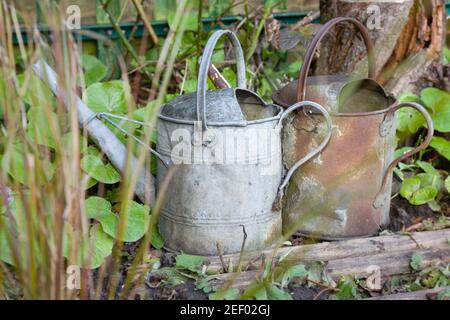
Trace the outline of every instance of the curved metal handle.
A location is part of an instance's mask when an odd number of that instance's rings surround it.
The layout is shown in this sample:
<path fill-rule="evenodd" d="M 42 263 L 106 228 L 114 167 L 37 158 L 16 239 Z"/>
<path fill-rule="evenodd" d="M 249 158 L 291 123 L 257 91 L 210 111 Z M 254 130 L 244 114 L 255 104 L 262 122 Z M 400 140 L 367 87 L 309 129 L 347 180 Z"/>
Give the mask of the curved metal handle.
<path fill-rule="evenodd" d="M 218 30 L 211 35 L 204 49 L 199 70 L 199 75 L 197 85 L 197 121 L 202 124 L 203 131 L 207 130 L 206 115 L 206 95 L 208 72 L 215 46 L 220 37 L 227 35 L 234 47 L 234 49 L 237 67 L 237 85 L 239 88 L 246 89 L 246 84 L 245 63 L 243 51 L 239 41 L 235 33 L 229 30 Z"/>
<path fill-rule="evenodd" d="M 373 204 L 375 208 L 379 208 L 383 206 L 386 202 L 383 196 L 385 188 L 388 184 L 388 178 L 393 170 L 397 165 L 400 162 L 410 157 L 420 151 L 426 148 L 429 144 L 432 138 L 434 133 L 434 129 L 433 122 L 428 112 L 424 107 L 417 103 L 411 102 L 405 102 L 393 106 L 389 109 L 384 119 L 388 119 L 395 116 L 395 112 L 399 109 L 403 107 L 411 107 L 415 109 L 421 113 L 425 119 L 427 123 L 427 135 L 424 140 L 420 145 L 406 153 L 393 160 L 389 165 L 385 172 L 383 177 L 382 184 Z"/>
<path fill-rule="evenodd" d="M 367 30 L 361 22 L 352 18 L 342 17 L 334 18 L 323 25 L 316 34 L 308 47 L 300 72 L 297 87 L 297 101 L 301 101 L 305 99 L 306 91 L 306 81 L 311 64 L 316 50 L 320 42 L 332 27 L 339 23 L 346 22 L 350 22 L 355 26 L 362 36 L 368 53 L 368 77 L 374 79 L 375 77 L 375 64 L 374 47 Z"/>
<path fill-rule="evenodd" d="M 331 117 L 327 110 L 319 104 L 315 102 L 309 101 L 303 101 L 295 104 L 285 110 L 281 116 L 277 125 L 277 130 L 281 131 L 283 124 L 283 120 L 292 112 L 298 109 L 306 107 L 306 106 L 311 107 L 316 110 L 324 116 L 327 126 L 327 135 L 321 143 L 317 148 L 311 151 L 305 156 L 296 162 L 288 171 L 283 181 L 279 187 L 278 194 L 273 206 L 274 210 L 277 211 L 281 209 L 281 204 L 284 193 L 284 189 L 288 184 L 292 176 L 297 169 L 302 165 L 314 157 L 324 149 L 330 141 L 332 133 L 332 124 Z"/>

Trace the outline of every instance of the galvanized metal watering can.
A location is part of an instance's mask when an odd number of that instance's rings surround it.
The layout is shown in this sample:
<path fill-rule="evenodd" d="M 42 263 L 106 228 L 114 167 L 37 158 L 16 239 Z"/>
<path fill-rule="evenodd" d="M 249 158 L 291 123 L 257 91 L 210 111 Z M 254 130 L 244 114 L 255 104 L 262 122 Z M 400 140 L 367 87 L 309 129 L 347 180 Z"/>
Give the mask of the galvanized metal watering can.
<path fill-rule="evenodd" d="M 196 93 L 179 96 L 163 106 L 159 116 L 158 127 L 157 152 L 169 166 L 158 164 L 157 183 L 161 186 L 171 166 L 178 165 L 170 184 L 159 220 L 159 228 L 166 241 L 166 248 L 193 254 L 216 255 L 218 243 L 223 254 L 240 252 L 243 241 L 243 225 L 247 234 L 245 250 L 256 250 L 271 246 L 281 235 L 281 212 L 271 208 L 277 195 L 286 185 L 291 173 L 282 181 L 281 129 L 286 116 L 294 110 L 308 106 L 325 115 L 331 128 L 330 119 L 325 109 L 312 102 L 298 103 L 284 111 L 278 106 L 265 104 L 263 100 L 254 93 L 246 89 L 244 57 L 241 46 L 235 34 L 227 30 L 220 30 L 215 32 L 207 42 L 202 56 Z M 237 88 L 232 88 L 207 91 L 207 73 L 215 45 L 222 35 L 227 35 L 234 47 L 237 66 Z M 291 172 L 321 151 L 328 142 L 326 138 L 292 166 Z"/>
<path fill-rule="evenodd" d="M 323 25 L 308 48 L 298 81 L 292 83 L 273 94 L 273 100 L 279 105 L 287 107 L 296 102 L 308 99 L 323 103 L 332 116 L 333 128 L 332 138 L 328 146 L 315 160 L 308 163 L 295 173 L 287 189 L 282 215 L 284 233 L 297 230 L 302 234 L 330 240 L 372 235 L 389 222 L 389 216 L 392 176 L 393 170 L 398 163 L 425 148 L 429 143 L 433 135 L 433 123 L 427 111 L 417 103 L 399 103 L 372 79 L 375 70 L 372 47 L 367 31 L 360 22 L 349 18 L 336 18 Z M 362 35 L 369 53 L 369 79 L 352 80 L 347 76 L 307 77 L 314 53 L 320 41 L 330 28 L 340 22 L 349 22 L 355 25 Z M 313 115 L 303 114 L 299 112 L 292 123 L 285 126 L 283 139 L 284 159 L 288 166 L 297 161 L 299 155 L 306 153 L 324 136 L 323 129 Z M 411 107 L 417 110 L 425 117 L 428 128 L 427 136 L 420 145 L 397 159 L 393 159 L 396 141 L 395 111 L 403 107 Z"/>

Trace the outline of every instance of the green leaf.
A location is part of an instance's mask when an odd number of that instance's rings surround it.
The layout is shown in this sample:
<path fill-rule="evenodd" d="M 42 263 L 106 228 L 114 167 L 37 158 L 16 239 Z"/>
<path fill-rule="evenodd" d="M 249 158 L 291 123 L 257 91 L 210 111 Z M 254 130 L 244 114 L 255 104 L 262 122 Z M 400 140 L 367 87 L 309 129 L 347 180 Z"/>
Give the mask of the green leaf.
<path fill-rule="evenodd" d="M 107 82 L 99 83 L 95 83 L 89 86 L 84 93 L 83 98 L 88 106 L 95 112 L 106 112 L 116 114 L 124 114 L 128 111 L 125 95 L 123 82 L 119 80 L 114 80 Z"/>
<path fill-rule="evenodd" d="M 27 186 L 29 181 L 28 182 L 29 175 L 27 171 L 27 167 L 26 163 L 24 146 L 20 143 L 15 143 L 12 148 L 10 153 L 10 157 L 0 156 L 1 164 L 1 168 L 6 172 L 16 181 Z M 40 159 L 41 167 L 36 170 L 38 176 L 36 181 L 39 185 L 47 182 L 51 180 L 54 174 L 54 169 L 53 164 L 49 161 L 45 159 Z"/>
<path fill-rule="evenodd" d="M 209 294 L 208 296 L 210 300 L 237 300 L 239 297 L 239 290 L 236 288 L 229 288 L 224 291 L 220 291 L 213 293 Z"/>
<path fill-rule="evenodd" d="M 208 278 L 201 278 L 196 284 L 196 288 L 203 291 L 205 293 L 211 293 L 213 290 L 213 288 Z"/>
<path fill-rule="evenodd" d="M 411 257 L 410 263 L 410 267 L 415 271 L 416 271 L 421 267 L 422 261 L 422 256 L 416 253 L 413 253 Z"/>
<path fill-rule="evenodd" d="M 400 191 L 401 196 L 409 200 L 410 203 L 414 205 L 419 205 L 424 204 L 430 201 L 434 200 L 437 195 L 442 187 L 442 180 L 439 175 L 426 173 L 422 173 L 409 178 L 403 180 L 402 185 Z"/>
<path fill-rule="evenodd" d="M 134 242 L 143 237 L 148 227 L 150 215 L 149 214 L 149 207 L 140 204 L 133 201 L 130 202 L 128 213 L 124 215 L 122 221 L 124 229 L 122 237 L 118 235 L 119 225 L 121 221 L 119 217 L 111 211 L 112 209 L 111 204 L 106 200 L 100 197 L 92 196 L 85 201 L 86 211 L 88 218 L 99 221 L 105 233 L 119 240 L 126 242 Z M 156 238 L 156 245 L 163 243 L 163 240 Z M 152 239 L 159 235 L 152 235 Z"/>
<path fill-rule="evenodd" d="M 204 261 L 204 257 L 186 254 L 181 254 L 176 256 L 176 260 L 175 267 L 176 267 L 189 270 L 195 272 L 197 272 L 202 265 Z"/>
<path fill-rule="evenodd" d="M 432 111 L 436 111 L 436 108 L 441 102 L 442 101 L 446 99 L 450 99 L 450 94 L 444 91 L 437 88 L 431 87 L 422 90 L 420 94 L 421 100 L 425 103 L 426 107 L 432 110 Z"/>
<path fill-rule="evenodd" d="M 179 285 L 185 283 L 188 279 L 189 278 L 185 276 L 179 272 L 176 268 L 170 267 L 164 267 L 160 269 L 153 272 L 155 273 L 155 274 L 169 282 L 170 284 L 174 286 Z"/>
<path fill-rule="evenodd" d="M 103 183 L 108 184 L 113 184 L 119 182 L 121 178 L 120 174 L 116 170 L 110 163 L 104 164 L 100 152 L 93 146 L 89 147 L 86 155 L 82 158 L 81 163 L 81 168 L 91 177 Z"/>
<path fill-rule="evenodd" d="M 31 107 L 27 113 L 28 124 L 27 129 L 27 134 L 33 142 L 40 145 L 44 145 L 55 149 L 55 140 L 54 135 L 49 124 L 52 123 L 58 123 L 57 115 L 53 112 L 49 111 L 47 115 L 44 109 L 40 107 Z"/>
<path fill-rule="evenodd" d="M 428 108 L 432 110 L 432 117 L 435 129 L 436 130 L 442 132 L 450 132 L 450 93 L 436 88 L 427 88 L 422 90 L 421 95 L 422 99 Z"/>
<path fill-rule="evenodd" d="M 90 219 L 94 219 L 98 221 L 102 218 L 106 216 L 112 215 L 114 214 L 110 211 L 112 210 L 112 205 L 108 201 L 103 198 L 96 196 L 92 196 L 85 200 L 85 206 L 87 217 Z"/>
<path fill-rule="evenodd" d="M 272 284 L 271 284 L 266 288 L 267 294 L 267 296 L 269 300 L 293 300 L 292 296 L 288 293 L 279 288 Z"/>
<path fill-rule="evenodd" d="M 298 75 L 299 72 L 302 65 L 302 61 L 298 61 L 298 60 L 289 64 L 287 69 L 287 73 L 290 77 L 294 77 Z"/>
<path fill-rule="evenodd" d="M 37 217 L 36 209 L 32 206 L 27 205 L 33 201 L 31 193 L 22 190 L 21 193 L 12 193 L 8 201 L 8 208 L 11 215 L 6 214 L 6 209 L 3 205 L 3 200 L 0 205 L 0 260 L 12 265 L 14 265 L 11 249 L 7 240 L 10 235 L 12 244 L 17 251 L 18 257 L 23 268 L 30 264 L 30 250 L 33 249 L 33 262 L 40 266 L 44 257 L 42 249 L 42 244 L 37 241 L 29 241 L 28 234 L 30 230 L 30 225 L 33 225 L 33 228 L 39 228 Z M 50 215 L 47 215 L 43 218 L 50 218 Z M 47 204 L 43 200 L 42 205 Z"/>
<path fill-rule="evenodd" d="M 411 178 L 404 179 L 401 186 L 400 193 L 401 196 L 409 200 L 416 191 L 419 190 L 421 183 L 420 179 L 416 177 L 409 177 Z"/>
<path fill-rule="evenodd" d="M 432 211 L 436 212 L 440 212 L 442 209 L 439 203 L 435 200 L 430 200 L 432 201 L 428 201 L 427 204 Z"/>
<path fill-rule="evenodd" d="M 48 104 L 54 105 L 55 101 L 54 95 L 50 90 L 48 86 L 43 83 L 40 79 L 31 72 L 30 73 L 26 83 L 25 84 L 26 77 L 25 73 L 18 75 L 17 78 L 18 82 L 21 87 L 20 90 L 24 93 L 23 100 L 31 106 L 39 107 L 40 106 L 45 106 Z"/>
<path fill-rule="evenodd" d="M 117 239 L 126 242 L 135 242 L 143 237 L 147 229 L 149 221 L 150 216 L 148 207 L 137 203 L 132 201 L 129 208 L 128 213 L 126 213 L 122 219 L 114 214 L 106 216 L 101 218 L 100 222 L 104 228 L 105 232 Z M 124 229 L 122 235 L 118 235 L 120 223 L 123 223 Z"/>
<path fill-rule="evenodd" d="M 445 180 L 444 185 L 445 183 L 445 187 L 448 193 L 450 193 L 450 174 Z"/>
<path fill-rule="evenodd" d="M 90 55 L 81 55 L 81 64 L 84 71 L 84 76 L 85 86 L 89 86 L 94 83 L 103 80 L 107 73 L 107 67 L 98 59 L 94 56 Z"/>
<path fill-rule="evenodd" d="M 197 15 L 192 12 L 185 12 L 186 17 L 185 15 L 184 19 L 186 19 L 185 25 L 186 31 L 197 31 L 197 27 L 198 19 Z M 176 13 L 174 11 L 170 11 L 168 15 L 167 14 L 167 19 L 169 26 L 171 30 L 175 31 L 175 17 Z"/>
<path fill-rule="evenodd" d="M 397 100 L 401 103 L 407 102 L 411 102 L 422 103 L 420 97 L 412 93 L 404 93 L 400 95 Z"/>
<path fill-rule="evenodd" d="M 416 165 L 426 172 L 428 174 L 439 176 L 441 176 L 440 175 L 439 171 L 434 168 L 433 165 L 427 162 L 422 161 L 418 160 L 417 162 L 416 160 Z"/>
<path fill-rule="evenodd" d="M 77 234 L 67 222 L 64 228 L 63 254 L 66 258 L 70 258 L 72 248 L 74 247 L 76 251 L 76 263 L 81 266 L 94 269 L 100 267 L 106 257 L 111 255 L 114 242 L 113 238 L 105 233 L 99 224 L 94 225 L 90 228 L 88 237 L 74 237 Z M 77 241 L 74 245 L 73 241 Z"/>
<path fill-rule="evenodd" d="M 436 150 L 439 154 L 443 156 L 448 160 L 450 160 L 450 141 L 444 138 L 434 136 L 436 137 L 433 137 L 430 143 L 430 146 Z"/>
<path fill-rule="evenodd" d="M 431 186 L 427 186 L 425 187 L 420 189 L 415 192 L 412 196 L 410 200 L 409 200 L 411 204 L 416 205 L 421 205 L 426 203 L 435 199 L 439 192 L 436 188 L 436 187 Z"/>
<path fill-rule="evenodd" d="M 195 79 L 189 79 L 184 82 L 183 91 L 184 94 L 196 92 L 197 88 L 197 80 Z"/>
<path fill-rule="evenodd" d="M 131 201 L 128 207 L 128 211 L 120 214 L 125 216 L 118 221 L 122 220 L 125 226 L 125 229 L 123 237 L 120 237 L 119 240 L 127 242 L 133 242 L 138 240 L 144 236 L 147 230 L 149 224 L 150 218 L 150 209 L 148 206 L 140 204 L 134 201 Z"/>
<path fill-rule="evenodd" d="M 90 235 L 91 245 L 94 249 L 94 253 L 92 259 L 91 268 L 96 268 L 100 266 L 103 262 L 104 258 L 111 255 L 114 242 L 113 238 L 105 233 L 100 225 L 95 225 L 91 227 L 89 235 Z"/>
<path fill-rule="evenodd" d="M 281 285 L 283 287 L 285 287 L 290 281 L 296 277 L 306 278 L 308 276 L 308 272 L 303 264 L 299 264 L 291 267 L 284 273 L 282 278 Z"/>
<path fill-rule="evenodd" d="M 255 291 L 253 295 L 256 300 L 268 300 L 268 298 L 267 291 L 265 287 L 262 287 Z"/>
<path fill-rule="evenodd" d="M 11 234 L 7 229 L 7 228 L 9 224 L 8 222 L 9 218 L 5 216 L 0 215 L 0 220 L 2 220 L 0 224 L 0 260 L 8 264 L 13 265 L 14 265 L 13 261 L 13 257 L 11 253 L 10 246 L 8 240 L 8 235 L 12 235 Z"/>
<path fill-rule="evenodd" d="M 444 51 L 443 61 L 444 65 L 445 65 L 450 63 L 450 49 L 446 47 L 445 46 Z"/>
<path fill-rule="evenodd" d="M 163 248 L 165 242 L 164 237 L 160 234 L 159 229 L 157 224 L 155 224 L 152 229 L 151 238 L 151 242 L 152 246 L 156 249 L 160 249 Z"/>
<path fill-rule="evenodd" d="M 394 155 L 394 159 L 399 157 L 410 151 L 414 149 L 413 147 L 404 147 L 400 148 L 396 150 L 395 149 Z"/>
<path fill-rule="evenodd" d="M 402 132 L 406 132 L 410 134 L 416 133 L 425 123 L 425 119 L 423 117 L 420 112 L 413 108 L 409 107 L 405 107 L 400 109 L 395 113 L 396 119 L 397 131 Z"/>
<path fill-rule="evenodd" d="M 340 291 L 336 293 L 336 298 L 340 300 L 349 300 L 360 299 L 361 297 L 357 289 L 357 285 L 353 279 L 349 277 L 343 277 L 339 282 L 337 286 L 337 288 L 341 290 Z"/>

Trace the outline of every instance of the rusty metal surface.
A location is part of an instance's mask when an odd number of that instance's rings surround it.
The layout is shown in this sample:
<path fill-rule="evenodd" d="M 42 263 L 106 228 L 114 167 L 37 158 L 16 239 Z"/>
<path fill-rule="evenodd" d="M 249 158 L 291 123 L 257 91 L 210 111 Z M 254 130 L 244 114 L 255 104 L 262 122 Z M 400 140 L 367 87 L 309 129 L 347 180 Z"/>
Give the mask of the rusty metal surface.
<path fill-rule="evenodd" d="M 379 137 L 379 125 L 383 120 L 384 114 L 376 114 L 371 116 L 357 117 L 332 117 L 333 125 L 332 137 L 329 144 L 316 159 L 306 164 L 296 172 L 287 190 L 285 206 L 283 208 L 283 228 L 286 233 L 293 228 L 307 234 L 311 234 L 323 238 L 332 239 L 370 235 L 376 232 L 383 221 L 383 217 L 388 216 L 387 206 L 377 209 L 373 208 L 373 201 L 381 187 L 384 170 L 390 162 L 394 149 L 394 141 L 395 129 L 384 137 Z M 315 115 L 309 116 L 298 114 L 290 124 L 290 128 L 286 129 L 283 137 L 284 159 L 288 167 L 318 142 L 323 136 L 321 122 Z M 289 145 L 290 151 L 286 150 Z"/>
<path fill-rule="evenodd" d="M 274 102 L 286 108 L 297 101 L 307 99 L 322 103 L 331 113 L 333 126 L 331 141 L 318 157 L 301 167 L 295 174 L 288 187 L 282 212 L 283 232 L 287 234 L 297 231 L 303 234 L 330 240 L 356 237 L 369 236 L 377 232 L 379 228 L 389 222 L 389 209 L 393 169 L 398 162 L 425 148 L 433 135 L 432 121 L 424 108 L 414 103 L 397 104 L 372 77 L 374 68 L 372 47 L 364 27 L 360 23 L 348 18 L 339 18 L 328 21 L 316 35 L 308 49 L 300 74 L 299 81 L 294 81 L 273 95 Z M 337 23 L 348 21 L 356 25 L 362 34 L 369 52 L 369 79 L 353 79 L 349 76 L 318 76 L 306 78 L 316 47 L 328 30 Z M 299 158 L 320 142 L 324 135 L 324 126 L 319 117 L 298 112 L 285 127 L 282 141 L 284 165 L 288 168 Z M 397 109 L 406 106 L 412 107 L 422 113 L 428 123 L 428 134 L 422 144 L 398 159 L 392 160 L 396 144 L 395 136 L 396 132 L 394 114 Z"/>

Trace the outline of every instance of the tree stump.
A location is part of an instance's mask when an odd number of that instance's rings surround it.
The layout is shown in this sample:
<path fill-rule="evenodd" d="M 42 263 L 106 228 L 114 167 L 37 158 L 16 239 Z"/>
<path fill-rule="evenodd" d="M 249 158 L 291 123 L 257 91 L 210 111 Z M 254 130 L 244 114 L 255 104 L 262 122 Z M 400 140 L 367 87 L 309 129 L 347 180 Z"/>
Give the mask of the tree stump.
<path fill-rule="evenodd" d="M 374 43 L 375 49 L 377 78 L 387 89 L 396 95 L 403 92 L 416 92 L 433 80 L 433 75 L 438 67 L 436 63 L 441 61 L 445 38 L 445 6 L 443 0 L 374 0 L 370 1 L 350 0 L 320 0 L 320 7 L 322 24 L 335 17 L 344 16 L 355 18 L 365 24 Z M 332 74 L 343 73 L 367 76 L 366 54 L 364 45 L 353 26 L 347 24 L 336 26 L 323 42 L 316 66 L 316 72 L 322 74 Z"/>

